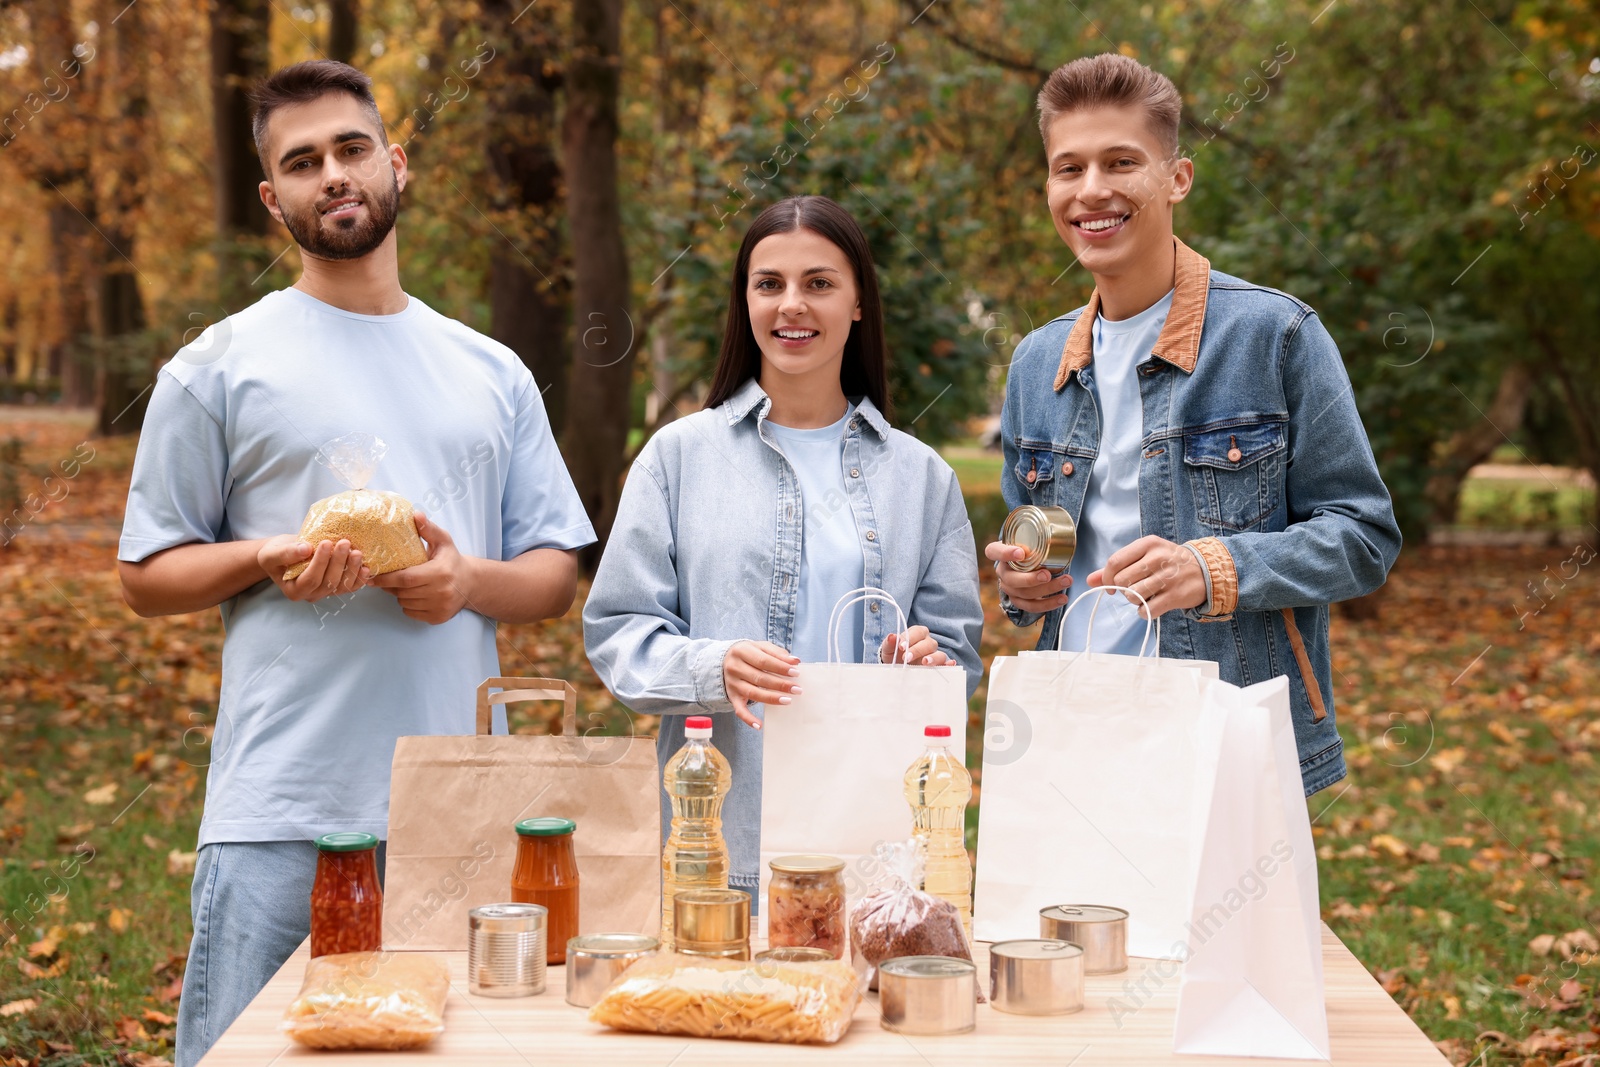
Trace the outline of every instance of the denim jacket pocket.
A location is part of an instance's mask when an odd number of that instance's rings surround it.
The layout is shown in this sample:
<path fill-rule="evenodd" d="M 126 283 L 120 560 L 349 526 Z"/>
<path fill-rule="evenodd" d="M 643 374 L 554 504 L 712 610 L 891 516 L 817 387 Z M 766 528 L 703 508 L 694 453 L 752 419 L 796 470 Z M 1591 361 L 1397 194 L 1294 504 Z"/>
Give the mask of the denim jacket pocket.
<path fill-rule="evenodd" d="M 1041 445 L 1035 442 L 1021 441 L 1018 445 L 1018 459 L 1012 471 L 1022 491 L 1028 494 L 1029 501 L 1035 505 L 1046 506 L 1055 503 L 1052 487 L 1057 474 L 1066 458 L 1064 453 L 1048 445 Z"/>
<path fill-rule="evenodd" d="M 1287 442 L 1285 422 L 1275 421 L 1184 434 L 1184 461 L 1188 470 L 1198 523 L 1215 531 L 1241 532 L 1258 527 L 1276 511 L 1282 499 Z"/>

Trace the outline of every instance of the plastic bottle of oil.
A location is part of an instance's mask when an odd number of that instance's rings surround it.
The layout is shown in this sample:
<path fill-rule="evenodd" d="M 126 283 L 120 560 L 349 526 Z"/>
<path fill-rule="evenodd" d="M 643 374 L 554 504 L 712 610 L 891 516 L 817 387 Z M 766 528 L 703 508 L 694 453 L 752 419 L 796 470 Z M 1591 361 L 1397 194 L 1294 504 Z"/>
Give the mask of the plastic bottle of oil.
<path fill-rule="evenodd" d="M 686 742 L 667 763 L 662 781 L 672 807 L 671 830 L 662 855 L 663 886 L 661 940 L 663 950 L 671 950 L 674 944 L 673 919 L 673 897 L 676 892 L 692 889 L 727 889 L 729 874 L 728 850 L 721 829 L 721 808 L 731 787 L 731 768 L 725 756 L 710 743 L 713 722 L 709 716 L 689 716 L 685 725 Z"/>
<path fill-rule="evenodd" d="M 964 844 L 965 810 L 972 793 L 971 774 L 949 749 L 950 727 L 937 725 L 925 727 L 926 750 L 909 768 L 904 778 L 904 794 L 912 809 L 915 834 L 925 839 L 927 851 L 923 890 L 954 905 L 959 910 L 966 933 L 971 938 L 972 886 L 972 867 Z"/>

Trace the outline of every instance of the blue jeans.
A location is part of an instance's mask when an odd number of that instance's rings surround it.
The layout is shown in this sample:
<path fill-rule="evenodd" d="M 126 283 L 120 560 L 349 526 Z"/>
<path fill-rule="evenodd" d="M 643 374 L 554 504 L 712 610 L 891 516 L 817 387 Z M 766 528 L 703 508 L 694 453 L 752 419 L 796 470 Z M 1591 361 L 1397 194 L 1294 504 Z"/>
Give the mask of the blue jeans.
<path fill-rule="evenodd" d="M 309 934 L 309 900 L 315 873 L 317 850 L 310 841 L 210 843 L 199 850 L 191 893 L 191 909 L 194 929 L 178 1012 L 175 1067 L 194 1067 Z M 380 844 L 377 857 L 380 881 L 384 870 L 385 846 Z"/>

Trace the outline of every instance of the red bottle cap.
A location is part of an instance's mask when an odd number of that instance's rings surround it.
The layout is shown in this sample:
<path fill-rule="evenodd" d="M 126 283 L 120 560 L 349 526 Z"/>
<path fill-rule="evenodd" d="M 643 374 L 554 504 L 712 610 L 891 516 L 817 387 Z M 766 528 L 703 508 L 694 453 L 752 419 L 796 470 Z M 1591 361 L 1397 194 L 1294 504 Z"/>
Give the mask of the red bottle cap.
<path fill-rule="evenodd" d="M 712 720 L 709 716 L 689 716 L 686 721 L 685 725 L 687 729 L 711 729 L 713 725 Z"/>
<path fill-rule="evenodd" d="M 951 731 L 950 727 L 942 725 L 931 725 L 926 727 L 924 733 L 927 738 L 947 738 L 951 736 Z"/>

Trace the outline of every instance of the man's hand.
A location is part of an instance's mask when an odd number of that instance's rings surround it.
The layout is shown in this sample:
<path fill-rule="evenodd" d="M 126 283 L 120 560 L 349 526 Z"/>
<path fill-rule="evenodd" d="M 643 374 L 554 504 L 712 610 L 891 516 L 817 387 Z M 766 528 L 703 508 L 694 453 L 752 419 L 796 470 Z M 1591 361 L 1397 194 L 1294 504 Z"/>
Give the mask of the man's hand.
<path fill-rule="evenodd" d="M 336 543 L 324 539 L 314 549 L 296 534 L 275 536 L 265 541 L 257 553 L 257 563 L 291 601 L 315 602 L 329 596 L 346 594 L 361 588 L 371 581 L 370 571 L 362 564 L 362 554 L 343 538 Z M 294 580 L 284 580 L 285 571 L 309 557 L 311 562 Z"/>
<path fill-rule="evenodd" d="M 427 544 L 428 558 L 425 563 L 379 575 L 370 583 L 396 596 L 404 615 L 435 625 L 449 621 L 469 604 L 468 593 L 471 581 L 471 561 L 457 550 L 448 532 L 429 521 L 423 512 L 415 511 L 413 517 L 418 533 Z"/>
<path fill-rule="evenodd" d="M 802 690 L 793 681 L 800 660 L 785 649 L 773 643 L 746 640 L 735 643 L 726 654 L 722 665 L 724 686 L 736 716 L 754 729 L 761 729 L 762 724 L 748 709 L 748 703 L 787 704 Z"/>
<path fill-rule="evenodd" d="M 1072 582 L 1071 575 L 1064 570 L 1058 575 L 1042 568 L 1034 571 L 1018 571 L 1011 566 L 1012 562 L 1020 561 L 1026 554 L 1024 549 L 997 541 L 985 546 L 985 556 L 995 562 L 997 576 L 1001 588 L 1019 610 L 1034 614 L 1043 614 L 1064 606 L 1068 602 L 1066 591 Z"/>
<path fill-rule="evenodd" d="M 1206 579 L 1200 562 L 1189 548 L 1149 534 L 1110 555 L 1104 568 L 1089 575 L 1086 581 L 1090 587 L 1119 586 L 1131 588 L 1144 597 L 1149 607 L 1149 615 L 1140 607 L 1140 618 L 1155 618 L 1170 611 L 1198 607 L 1207 602 Z M 1138 603 L 1134 596 L 1127 596 L 1129 602 Z"/>
<path fill-rule="evenodd" d="M 879 651 L 879 661 L 883 663 L 903 662 L 914 665 L 942 666 L 954 664 L 954 660 L 941 650 L 927 627 L 919 625 L 908 628 L 905 635 L 904 648 L 900 648 L 899 634 L 888 633 Z"/>

